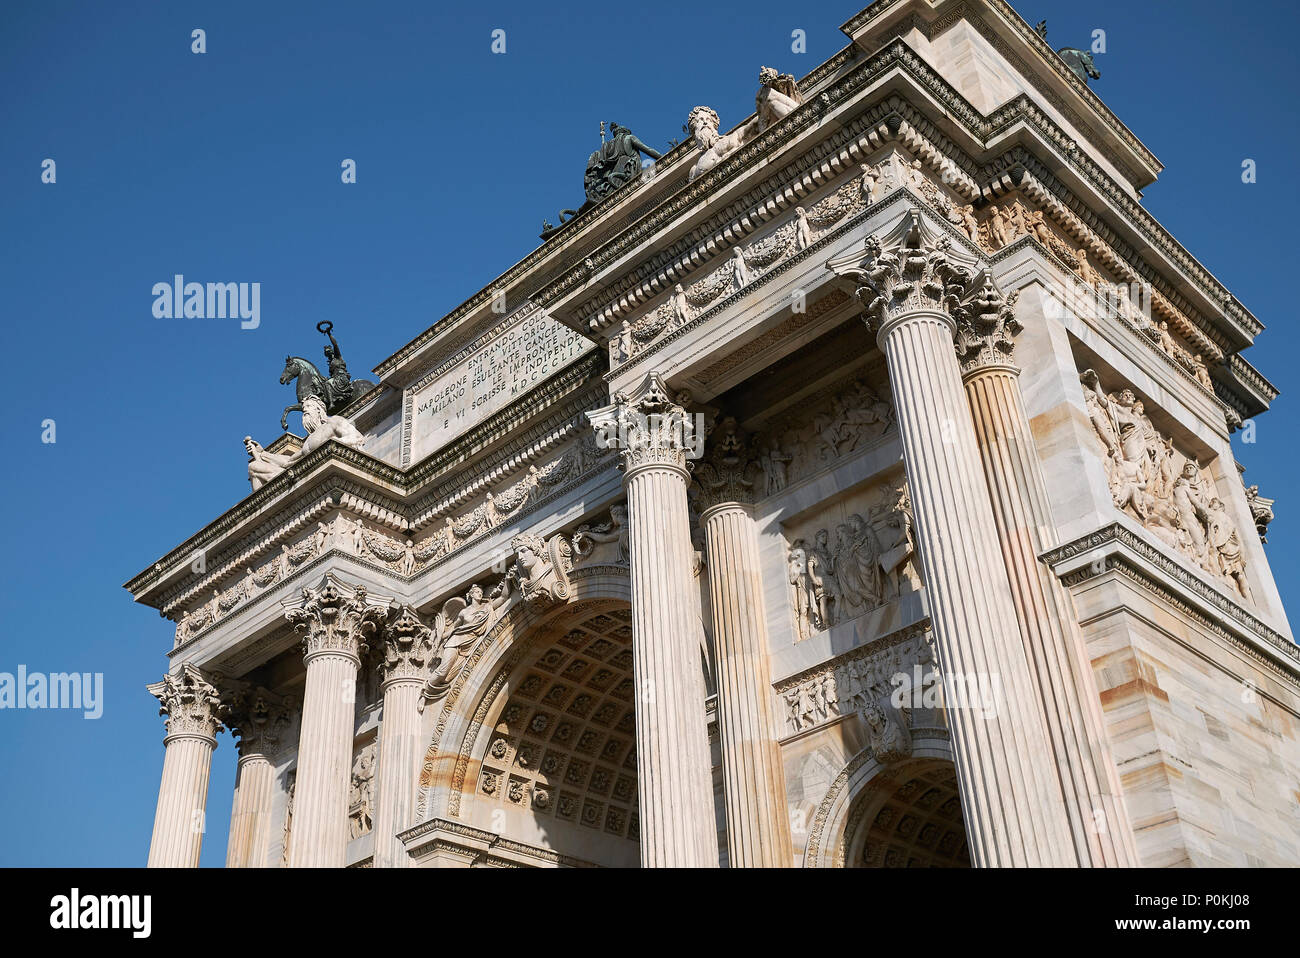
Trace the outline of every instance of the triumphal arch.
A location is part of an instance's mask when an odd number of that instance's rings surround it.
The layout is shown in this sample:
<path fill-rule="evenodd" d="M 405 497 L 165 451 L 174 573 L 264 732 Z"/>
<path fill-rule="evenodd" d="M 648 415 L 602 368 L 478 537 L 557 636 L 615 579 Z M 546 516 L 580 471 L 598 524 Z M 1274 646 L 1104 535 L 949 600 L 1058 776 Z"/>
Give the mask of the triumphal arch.
<path fill-rule="evenodd" d="M 1094 92 L 1098 68 L 1086 51 L 1054 47 L 1001 0 L 880 0 L 844 24 L 845 48 L 802 78 L 755 64 L 755 112 L 746 119 L 683 103 L 688 140 L 656 150 L 614 122 L 585 169 L 586 200 L 545 225 L 540 247 L 356 381 L 346 371 L 347 319 L 324 325 L 328 366 L 289 356 L 281 382 L 295 385 L 305 433 L 245 440 L 252 493 L 126 584 L 176 626 L 166 676 L 150 687 L 165 714 L 164 763 L 149 864 L 196 865 L 214 745 L 228 729 L 239 753 L 227 862 L 231 866 L 1057 866 L 1300 864 L 1300 660 L 1263 545 L 1272 502 L 1244 477 L 1228 438 L 1266 410 L 1277 391 L 1243 356 L 1263 325 L 1142 208 L 1141 195 L 1162 166 Z"/>

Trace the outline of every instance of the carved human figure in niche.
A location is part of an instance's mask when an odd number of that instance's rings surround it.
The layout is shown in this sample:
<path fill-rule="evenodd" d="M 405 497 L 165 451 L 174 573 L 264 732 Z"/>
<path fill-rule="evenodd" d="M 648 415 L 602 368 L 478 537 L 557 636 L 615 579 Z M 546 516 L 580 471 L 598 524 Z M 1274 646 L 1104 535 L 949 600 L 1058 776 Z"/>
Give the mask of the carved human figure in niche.
<path fill-rule="evenodd" d="M 834 572 L 834 561 L 829 549 L 827 529 L 821 529 L 815 534 L 815 544 L 807 549 L 807 570 L 812 589 L 812 597 L 815 614 L 813 624 L 818 631 L 828 629 L 833 625 L 832 608 L 838 601 L 838 587 Z"/>
<path fill-rule="evenodd" d="M 674 290 L 669 300 L 669 309 L 671 317 L 669 328 L 674 329 L 686 324 L 690 320 L 689 304 L 682 284 L 678 283 L 674 286 Z"/>
<path fill-rule="evenodd" d="M 580 525 L 573 535 L 573 550 L 581 558 L 587 558 L 591 553 L 596 543 L 618 543 L 618 562 L 627 564 L 630 554 L 630 544 L 626 505 L 616 504 L 610 507 L 610 522 L 591 525 Z"/>
<path fill-rule="evenodd" d="M 373 753 L 368 748 L 359 754 L 353 769 L 350 787 L 349 804 L 349 822 L 350 838 L 354 839 L 369 832 L 372 826 L 372 804 L 374 765 Z"/>
<path fill-rule="evenodd" d="M 749 284 L 751 278 L 748 267 L 745 261 L 743 252 L 740 247 L 736 245 L 733 249 L 731 264 L 733 281 L 737 290 Z"/>
<path fill-rule="evenodd" d="M 765 495 L 772 495 L 783 491 L 788 481 L 788 466 L 793 457 L 783 452 L 778 438 L 774 435 L 770 440 L 768 448 L 760 454 L 760 464 L 765 476 Z"/>
<path fill-rule="evenodd" d="M 812 244 L 810 227 L 804 207 L 795 207 L 795 246 L 796 250 L 803 250 Z"/>
<path fill-rule="evenodd" d="M 1208 523 L 1210 503 L 1202 490 L 1198 464 L 1193 460 L 1188 460 L 1184 465 L 1181 475 L 1176 479 L 1173 488 L 1173 501 L 1180 520 L 1180 526 L 1189 534 L 1194 552 L 1203 565 L 1207 564 L 1207 540 L 1203 523 Z"/>
<path fill-rule="evenodd" d="M 1032 210 L 1027 213 L 1026 220 L 1026 228 L 1044 247 L 1051 248 L 1052 235 L 1046 224 L 1043 212 L 1039 210 Z"/>
<path fill-rule="evenodd" d="M 798 638 L 803 639 L 815 632 L 814 621 L 816 605 L 815 592 L 808 568 L 808 554 L 805 541 L 797 538 L 792 544 L 787 557 L 788 567 L 788 580 L 794 591 L 796 627 Z"/>
<path fill-rule="evenodd" d="M 867 205 L 873 204 L 879 199 L 880 193 L 881 175 L 874 166 L 865 163 L 861 165 L 862 179 L 861 188 L 862 196 Z"/>
<path fill-rule="evenodd" d="M 979 224 L 974 212 L 973 204 L 954 207 L 953 213 L 955 221 L 959 224 L 973 243 L 979 244 Z"/>
<path fill-rule="evenodd" d="M 995 250 L 1000 249 L 1010 241 L 1009 225 L 1004 210 L 993 204 L 989 209 L 988 225 L 991 244 Z"/>
<path fill-rule="evenodd" d="M 910 502 L 905 487 L 902 491 L 886 490 L 878 506 L 872 510 L 872 523 L 880 541 L 880 565 L 884 574 L 884 590 L 886 597 L 895 597 L 901 594 L 903 582 L 907 582 L 914 592 L 921 585 L 916 570 L 916 554 L 910 512 Z"/>
<path fill-rule="evenodd" d="M 1199 383 L 1207 389 L 1213 391 L 1213 381 L 1209 374 L 1207 366 L 1201 353 L 1196 353 L 1193 358 L 1195 367 L 1194 372 L 1195 377 Z"/>
<path fill-rule="evenodd" d="M 860 711 L 859 715 L 866 735 L 867 743 L 871 748 L 877 760 L 883 764 L 888 764 L 908 758 L 912 752 L 911 735 L 905 727 L 899 711 L 888 703 L 869 701 Z"/>
<path fill-rule="evenodd" d="M 445 603 L 437 621 L 441 645 L 435 654 L 438 658 L 438 664 L 427 685 L 434 687 L 445 684 L 475 641 L 485 635 L 497 612 L 509 600 L 511 580 L 508 576 L 486 597 L 481 585 L 473 584 L 464 599 L 452 598 Z"/>
<path fill-rule="evenodd" d="M 1234 524 L 1228 516 L 1225 505 L 1219 498 L 1215 497 L 1210 501 L 1207 519 L 1207 533 L 1210 544 L 1217 556 L 1220 573 L 1233 583 L 1242 597 L 1248 601 L 1252 601 L 1252 594 L 1245 575 L 1245 564 L 1242 545 Z"/>
<path fill-rule="evenodd" d="M 1100 282 L 1100 276 L 1092 267 L 1088 260 L 1086 249 L 1080 248 L 1076 253 L 1076 266 L 1078 274 L 1083 282 L 1094 287 Z"/>

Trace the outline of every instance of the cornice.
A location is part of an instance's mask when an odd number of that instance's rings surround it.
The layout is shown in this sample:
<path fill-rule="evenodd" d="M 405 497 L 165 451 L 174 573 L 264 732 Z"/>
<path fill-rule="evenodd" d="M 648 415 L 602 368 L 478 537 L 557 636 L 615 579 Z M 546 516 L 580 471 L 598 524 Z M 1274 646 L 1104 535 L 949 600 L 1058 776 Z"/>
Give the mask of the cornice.
<path fill-rule="evenodd" d="M 754 141 L 664 202 L 597 252 L 535 295 L 538 300 L 553 304 L 569 290 L 582 286 L 604 266 L 623 259 L 633 248 L 751 168 L 770 161 L 772 152 L 803 130 L 834 112 L 831 106 L 897 67 L 940 103 L 946 119 L 958 122 L 976 143 L 986 144 L 1022 121 L 1053 151 L 1050 165 L 1025 146 L 1010 147 L 982 165 L 975 162 L 932 125 L 927 114 L 898 92 L 886 92 L 875 106 L 866 107 L 848 129 L 872 139 L 872 149 L 891 139 L 909 144 L 907 123 L 921 136 L 941 143 L 928 158 L 932 166 L 942 156 L 966 176 L 973 171 L 986 186 L 975 188 L 983 195 L 998 195 L 998 186 L 1015 166 L 1032 167 L 1045 189 L 1082 223 L 1122 250 L 1125 262 L 1172 300 L 1186 302 L 1155 266 L 1146 262 L 1103 221 L 1099 214 L 1073 196 L 1049 169 L 1067 167 L 1106 198 L 1132 229 L 1182 271 L 1183 277 L 1211 301 L 1224 304 L 1222 314 L 1201 323 L 1213 329 L 1213 319 L 1221 319 L 1227 326 L 1217 337 L 1240 349 L 1264 328 L 1223 286 L 1024 93 L 986 117 L 970 104 L 901 39 L 894 40 Z M 659 252 L 616 281 L 602 283 L 597 296 L 611 304 L 629 296 L 646 300 L 716 255 L 717 235 L 753 233 L 766 207 L 784 194 L 787 184 L 800 182 L 793 169 L 803 160 L 811 168 L 813 150 L 829 154 L 835 147 L 822 144 L 780 169 L 668 247 L 651 243 Z M 577 309 L 584 316 L 597 312 L 589 305 Z M 964 194 L 961 180 L 951 185 Z"/>
<path fill-rule="evenodd" d="M 552 850 L 506 838 L 496 833 L 447 819 L 433 818 L 408 829 L 397 836 L 405 845 L 409 855 L 419 855 L 431 850 L 452 849 L 488 864 L 517 865 L 515 860 L 492 855 L 493 851 L 507 852 L 515 856 L 531 858 L 541 863 L 563 867 L 586 868 L 597 867 L 594 863 L 558 853 Z"/>
<path fill-rule="evenodd" d="M 257 545 L 207 557 L 208 564 L 223 575 L 305 527 L 348 494 L 356 495 L 370 506 L 362 514 L 403 535 L 422 527 L 439 515 L 429 504 L 448 484 L 431 493 L 426 487 L 437 477 L 460 475 L 464 467 L 488 464 L 487 472 L 503 479 L 511 464 L 522 468 L 574 432 L 572 424 L 583 411 L 604 400 L 603 358 L 598 352 L 583 357 L 411 470 L 393 467 L 356 450 L 331 441 L 280 474 L 123 585 L 137 597 L 151 589 L 177 565 L 188 565 L 196 553 L 203 553 L 259 515 L 270 512 L 252 531 L 244 530 L 240 540 L 259 539 Z M 189 581 L 164 593 L 169 604 L 182 592 L 191 596 L 217 579 L 209 572 L 196 584 Z M 531 428 L 519 433 L 520 425 L 539 416 L 539 407 L 546 415 Z M 309 485 L 300 485 L 304 477 L 313 477 Z M 505 444 L 484 453 L 505 439 Z"/>
<path fill-rule="evenodd" d="M 1043 553 L 1039 558 L 1054 570 L 1068 589 L 1111 571 L 1117 571 L 1277 674 L 1285 678 L 1293 685 L 1300 684 L 1300 647 L 1259 619 L 1239 603 L 1230 598 L 1121 523 L 1117 522 Z M 1211 618 L 1171 591 L 1153 572 L 1158 572 L 1224 618 L 1220 621 Z M 1106 551 L 1105 557 L 1072 570 L 1058 570 L 1064 563 L 1099 551 Z M 1271 654 L 1265 655 L 1261 646 Z"/>
<path fill-rule="evenodd" d="M 1136 154 L 1150 169 L 1152 181 L 1163 168 L 1159 160 L 1106 105 L 1092 88 L 1074 74 L 1050 45 L 1004 0 L 985 0 L 984 7 L 996 15 L 1022 42 L 1042 56 L 1042 62 L 1066 85 L 1086 102 L 1112 134 Z M 1042 83 L 1038 72 L 1016 55 L 965 0 L 934 9 L 934 16 L 928 19 L 915 12 L 910 21 L 931 41 L 961 20 L 966 20 L 1030 81 L 1036 83 L 1036 90 L 1085 133 L 1091 133 L 1091 125 Z M 851 39 L 872 22 L 907 0 L 877 0 L 841 26 L 841 31 Z M 1136 187 L 1144 184 L 1126 164 L 1112 159 Z"/>

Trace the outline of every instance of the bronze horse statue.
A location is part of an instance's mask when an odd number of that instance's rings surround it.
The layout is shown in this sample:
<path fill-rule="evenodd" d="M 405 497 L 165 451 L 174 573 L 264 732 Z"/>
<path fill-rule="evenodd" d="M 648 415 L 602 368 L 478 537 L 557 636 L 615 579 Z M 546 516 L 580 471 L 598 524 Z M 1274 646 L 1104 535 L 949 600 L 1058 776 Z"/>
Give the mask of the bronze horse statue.
<path fill-rule="evenodd" d="M 289 355 L 280 378 L 281 385 L 296 381 L 297 403 L 286 407 L 281 420 L 281 428 L 287 430 L 289 413 L 293 411 L 303 412 L 303 401 L 312 396 L 317 397 L 325 407 L 328 417 L 337 414 L 350 402 L 373 388 L 374 384 L 366 380 L 353 380 L 348 373 L 339 344 L 332 334 L 333 324 L 327 321 L 317 323 L 317 328 L 331 343 L 323 349 L 328 364 L 329 376 L 323 376 L 314 364 L 307 359 Z"/>
<path fill-rule="evenodd" d="M 1094 63 L 1091 53 L 1080 49 L 1068 47 L 1063 47 L 1057 52 L 1067 65 L 1086 85 L 1089 79 L 1099 79 L 1101 75 Z"/>

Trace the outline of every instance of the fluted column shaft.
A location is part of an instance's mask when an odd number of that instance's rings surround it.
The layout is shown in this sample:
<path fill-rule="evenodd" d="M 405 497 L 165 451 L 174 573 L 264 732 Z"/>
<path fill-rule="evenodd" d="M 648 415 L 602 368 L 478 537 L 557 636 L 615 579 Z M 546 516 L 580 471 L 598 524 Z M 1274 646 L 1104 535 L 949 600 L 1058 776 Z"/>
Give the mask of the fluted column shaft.
<path fill-rule="evenodd" d="M 1038 866 L 1074 864 L 1059 793 L 1023 647 L 975 437 L 954 348 L 954 320 L 943 311 L 922 309 L 902 312 L 881 322 L 877 339 L 886 356 L 916 523 L 941 675 L 998 682 L 997 706 L 992 717 L 974 708 L 945 703 L 973 863 L 979 866 Z"/>
<path fill-rule="evenodd" d="M 706 509 L 701 517 L 705 532 L 718 691 L 718 718 L 722 752 L 728 860 L 731 867 L 789 867 L 791 863 L 791 836 L 779 748 L 773 733 L 772 699 L 763 596 L 757 538 L 750 506 L 727 501 Z"/>
<path fill-rule="evenodd" d="M 1096 681 L 1070 598 L 1059 581 L 1036 557 L 1057 544 L 1046 487 L 1038 461 L 1014 365 L 980 365 L 966 375 L 965 386 L 1022 637 L 1045 718 L 1079 863 L 1091 866 L 1130 867 L 1138 865 L 1135 845 L 1106 731 Z"/>
<path fill-rule="evenodd" d="M 692 570 L 694 551 L 691 543 L 687 494 L 687 458 L 698 458 L 703 434 L 659 375 L 651 372 L 632 394 L 616 393 L 613 404 L 587 414 L 597 432 L 597 446 L 621 449 L 628 511 L 641 862 L 644 867 L 718 867 L 717 833 L 705 706 L 705 689 L 699 635 L 701 625 L 691 589 L 698 589 Z"/>
<path fill-rule="evenodd" d="M 383 687 L 383 702 L 378 764 L 376 772 L 376 808 L 373 821 L 374 843 L 374 867 L 408 867 L 409 859 L 402 843 L 397 837 L 397 832 L 413 824 L 413 798 L 416 785 L 415 778 L 419 766 L 420 742 L 419 738 L 420 726 L 418 707 L 424 678 L 407 676 L 386 681 Z"/>
<path fill-rule="evenodd" d="M 226 862 L 226 868 L 267 867 L 271 833 L 271 814 L 275 783 L 275 770 L 269 758 L 264 754 L 253 752 L 241 756 L 238 762 Z"/>
<path fill-rule="evenodd" d="M 164 761 L 154 826 L 147 863 L 149 867 L 198 867 L 203 834 L 206 829 L 205 812 L 212 753 L 216 746 L 216 735 L 224 728 L 223 719 L 226 710 L 216 689 L 202 672 L 191 663 L 185 663 L 146 689 L 160 702 L 160 714 L 165 716 Z"/>
<path fill-rule="evenodd" d="M 206 829 L 205 810 L 212 756 L 216 744 L 215 737 L 193 733 L 167 735 L 164 741 L 164 764 L 147 867 L 198 867 L 203 836 Z"/>
<path fill-rule="evenodd" d="M 290 867 L 341 867 L 345 865 L 348 836 L 348 803 L 355 717 L 354 694 L 360 661 L 358 655 L 338 650 L 325 650 L 305 655 L 306 677 L 298 757 Z"/>
<path fill-rule="evenodd" d="M 691 571 L 686 469 L 667 465 L 649 465 L 629 471 L 626 479 L 629 519 L 641 861 L 643 867 L 716 867 L 718 863 L 711 766 L 704 709 L 706 695 L 689 590 L 697 587 Z"/>

